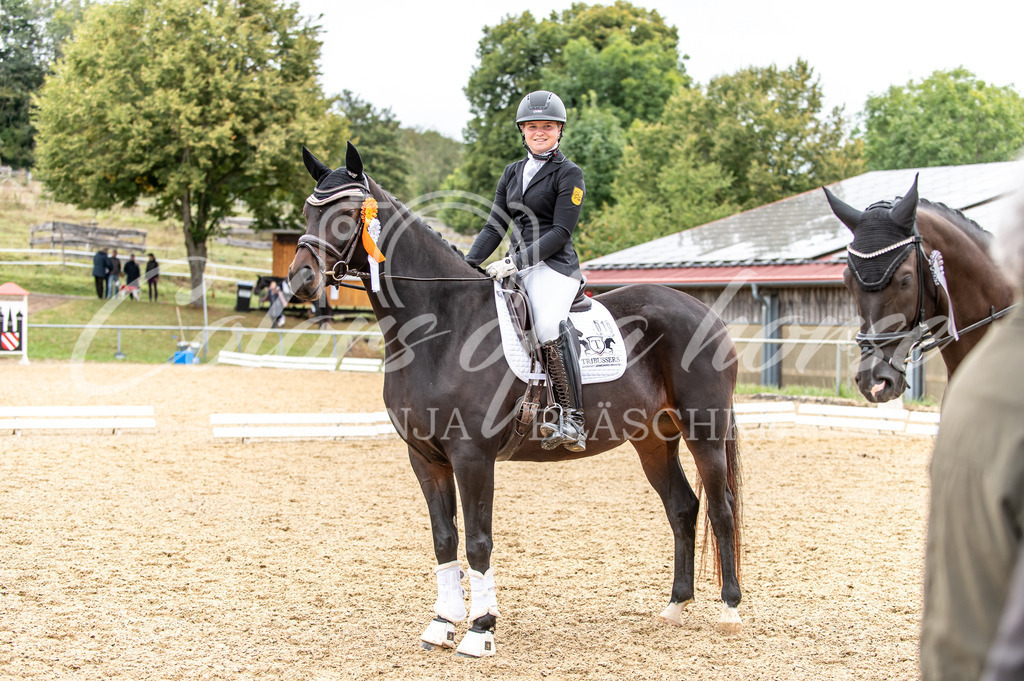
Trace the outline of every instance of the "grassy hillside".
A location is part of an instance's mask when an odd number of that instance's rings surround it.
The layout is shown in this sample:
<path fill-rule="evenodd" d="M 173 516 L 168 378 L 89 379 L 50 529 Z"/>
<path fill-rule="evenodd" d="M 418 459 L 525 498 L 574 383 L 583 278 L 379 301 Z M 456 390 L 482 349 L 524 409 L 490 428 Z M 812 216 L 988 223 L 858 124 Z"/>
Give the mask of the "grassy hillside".
<path fill-rule="evenodd" d="M 189 290 L 187 277 L 160 276 L 160 303 L 141 301 L 121 301 L 111 304 L 97 299 L 87 257 L 70 260 L 68 266 L 6 264 L 28 260 L 60 261 L 60 254 L 0 253 L 0 283 L 12 280 L 30 292 L 30 324 L 79 324 L 168 326 L 175 330 L 121 331 L 121 349 L 130 361 L 162 362 L 171 357 L 182 334 L 178 329 L 179 319 L 184 327 L 203 325 L 203 310 L 178 304 L 177 294 Z M 28 249 L 31 225 L 55 220 L 86 225 L 94 221 L 99 227 L 146 229 L 146 249 L 163 261 L 185 258 L 186 253 L 180 228 L 172 222 L 157 220 L 139 208 L 104 211 L 85 211 L 48 199 L 38 182 L 7 178 L 0 180 L 0 249 Z M 114 330 L 84 333 L 80 330 L 32 328 L 29 335 L 29 358 L 83 358 L 87 360 L 113 361 L 117 346 L 117 334 Z M 241 327 L 254 329 L 266 324 L 265 309 L 242 313 L 235 312 L 236 282 L 232 281 L 211 281 L 207 297 L 208 324 L 229 329 Z M 243 335 L 241 350 L 249 352 L 277 352 L 280 346 L 288 355 L 331 354 L 334 340 L 313 336 L 284 336 L 270 330 L 261 338 Z M 270 274 L 271 251 L 233 247 L 209 242 L 210 262 L 256 268 Z M 222 347 L 238 351 L 240 334 L 224 330 L 210 338 L 210 358 Z M 294 305 L 286 319 L 286 329 L 309 328 L 303 309 Z M 258 273 L 211 269 L 207 271 L 240 281 L 255 281 Z M 348 352 L 358 356 L 380 356 L 379 348 L 362 343 Z M 333 329 L 365 328 L 366 320 L 334 322 Z M 165 273 L 170 270 L 188 271 L 182 266 L 164 268 Z M 196 332 L 185 332 L 185 340 L 194 340 Z M 346 349 L 343 341 L 338 339 L 338 352 Z"/>

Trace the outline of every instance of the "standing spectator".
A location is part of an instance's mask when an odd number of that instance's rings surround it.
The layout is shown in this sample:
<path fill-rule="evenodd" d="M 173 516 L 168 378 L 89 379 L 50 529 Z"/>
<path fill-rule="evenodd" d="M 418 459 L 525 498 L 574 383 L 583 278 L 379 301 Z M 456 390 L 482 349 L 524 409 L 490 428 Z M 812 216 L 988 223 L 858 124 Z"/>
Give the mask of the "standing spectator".
<path fill-rule="evenodd" d="M 133 299 L 139 299 L 140 273 L 140 269 L 135 260 L 135 255 L 131 254 L 128 261 L 124 266 L 124 272 L 126 280 L 126 289 L 129 295 Z"/>
<path fill-rule="evenodd" d="M 112 298 L 116 296 L 118 291 L 120 278 L 122 270 L 121 263 L 117 256 L 117 250 L 113 249 L 110 259 L 110 268 L 107 280 L 107 298 Z"/>
<path fill-rule="evenodd" d="M 930 467 L 931 495 L 925 559 L 924 602 L 921 635 L 921 669 L 923 681 L 979 679 L 996 635 L 998 621 L 1011 592 L 1012 576 L 1024 543 L 1024 395 L 1019 387 L 1024 381 L 1024 307 L 1019 306 L 991 328 L 950 380 L 943 401 L 940 426 Z M 1024 287 L 1024 192 L 1014 221 L 1007 221 L 993 239 L 992 254 L 1019 294 Z M 1005 673 L 1019 664 L 1020 655 L 1001 644 L 992 652 L 993 678 L 1008 678 Z M 1019 631 L 1020 605 L 1010 609 L 1006 628 Z"/>
<path fill-rule="evenodd" d="M 148 298 L 150 302 L 157 302 L 158 296 L 158 290 L 157 286 L 160 272 L 158 263 L 153 253 L 149 253 L 144 278 L 148 286 Z"/>
<path fill-rule="evenodd" d="M 272 327 L 283 327 L 285 322 L 284 311 L 287 302 L 283 293 L 279 287 L 276 281 L 271 280 L 264 298 L 269 302 L 270 307 L 268 313 Z"/>
<path fill-rule="evenodd" d="M 92 274 L 94 278 L 97 295 L 100 300 L 105 299 L 105 294 L 107 278 L 110 270 L 110 261 L 105 249 L 101 248 L 94 254 L 93 263 Z"/>

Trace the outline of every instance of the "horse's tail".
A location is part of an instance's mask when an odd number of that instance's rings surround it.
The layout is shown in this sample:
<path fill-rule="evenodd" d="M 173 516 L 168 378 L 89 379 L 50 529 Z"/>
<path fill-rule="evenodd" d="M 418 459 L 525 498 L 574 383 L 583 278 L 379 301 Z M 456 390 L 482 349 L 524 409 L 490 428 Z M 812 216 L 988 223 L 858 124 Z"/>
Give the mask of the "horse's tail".
<path fill-rule="evenodd" d="M 742 522 L 742 498 L 741 493 L 742 479 L 740 463 L 740 455 L 738 439 L 738 429 L 736 423 L 734 408 L 730 407 L 730 426 L 726 441 L 727 482 L 733 498 L 732 510 L 734 531 L 734 549 L 737 575 L 738 579 L 741 574 Z"/>
<path fill-rule="evenodd" d="M 742 481 L 738 435 L 734 408 L 730 405 L 730 417 L 728 431 L 726 435 L 725 446 L 727 469 L 726 474 L 727 485 L 732 497 L 733 542 L 737 579 L 741 577 L 742 523 L 742 500 L 741 491 Z M 717 577 L 721 583 L 721 554 L 718 550 L 716 537 L 711 528 L 710 516 L 704 513 L 704 539 L 702 543 L 701 568 L 703 572 L 708 546 L 714 546 L 715 568 Z M 698 475 L 697 485 L 698 499 L 701 495 L 703 485 Z"/>

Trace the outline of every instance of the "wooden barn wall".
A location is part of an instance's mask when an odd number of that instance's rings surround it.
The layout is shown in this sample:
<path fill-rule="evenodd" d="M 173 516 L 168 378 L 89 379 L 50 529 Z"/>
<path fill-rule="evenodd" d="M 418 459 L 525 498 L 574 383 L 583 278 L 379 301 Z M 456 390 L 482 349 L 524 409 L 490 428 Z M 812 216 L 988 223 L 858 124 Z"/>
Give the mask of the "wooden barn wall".
<path fill-rule="evenodd" d="M 856 325 L 858 316 L 853 298 L 843 286 L 808 286 L 782 288 L 760 287 L 759 295 L 774 294 L 778 296 L 780 317 L 785 323 L 805 325 Z M 762 305 L 756 301 L 749 286 L 736 289 L 710 288 L 688 288 L 684 290 L 715 309 L 727 324 L 761 324 Z"/>
<path fill-rule="evenodd" d="M 859 316 L 852 297 L 843 286 L 808 286 L 781 288 L 760 287 L 759 295 L 772 293 L 778 296 L 783 339 L 806 340 L 852 340 L 859 328 Z M 754 299 L 749 286 L 735 290 L 725 290 L 721 288 L 684 289 L 690 294 L 716 309 L 729 327 L 730 335 L 736 342 L 739 358 L 739 382 L 756 385 L 760 383 L 762 364 L 762 343 L 747 342 L 742 339 L 761 337 L 762 305 Z M 859 349 L 853 345 L 827 345 L 783 344 L 782 385 L 812 386 L 828 389 L 834 388 L 837 380 L 852 393 L 856 393 L 855 376 L 859 361 Z M 940 355 L 933 353 L 925 362 L 925 397 L 940 401 L 946 385 L 945 366 Z"/>

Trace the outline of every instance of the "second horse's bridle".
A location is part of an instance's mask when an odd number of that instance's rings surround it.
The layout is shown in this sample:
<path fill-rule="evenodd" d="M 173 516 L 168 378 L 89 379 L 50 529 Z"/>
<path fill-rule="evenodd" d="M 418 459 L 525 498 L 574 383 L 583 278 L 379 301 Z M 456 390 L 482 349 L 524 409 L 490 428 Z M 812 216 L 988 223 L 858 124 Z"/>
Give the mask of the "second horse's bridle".
<path fill-rule="evenodd" d="M 915 218 L 911 236 L 872 253 L 862 253 L 848 247 L 849 253 L 863 259 L 876 257 L 913 243 L 916 256 L 915 268 L 918 282 L 916 316 L 907 330 L 881 333 L 857 333 L 855 339 L 861 349 L 862 354 L 875 352 L 877 348 L 894 343 L 900 344 L 886 362 L 895 370 L 905 375 L 908 362 L 916 350 L 922 354 L 944 346 L 953 341 L 959 340 L 960 336 L 996 320 L 1010 312 L 1014 306 L 1009 306 L 997 312 L 993 305 L 988 316 L 962 329 L 956 328 L 952 300 L 946 283 L 942 255 L 937 249 L 933 249 L 931 257 L 926 257 L 922 238 Z M 949 313 L 944 333 L 936 337 L 925 320 L 924 293 L 926 279 L 924 264 L 927 260 L 935 291 L 935 300 L 938 305 L 940 287 L 945 293 L 948 301 Z M 855 267 L 851 260 L 847 266 Z"/>

